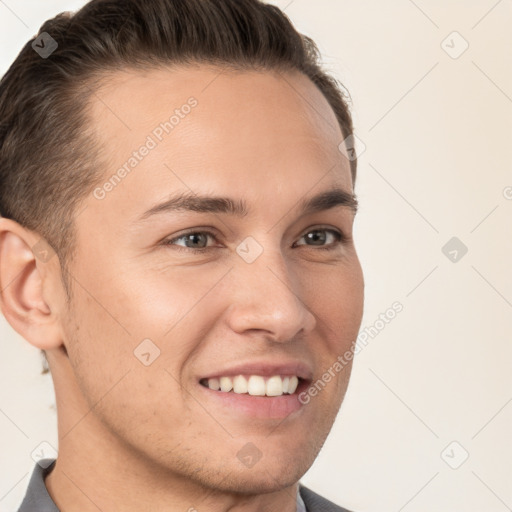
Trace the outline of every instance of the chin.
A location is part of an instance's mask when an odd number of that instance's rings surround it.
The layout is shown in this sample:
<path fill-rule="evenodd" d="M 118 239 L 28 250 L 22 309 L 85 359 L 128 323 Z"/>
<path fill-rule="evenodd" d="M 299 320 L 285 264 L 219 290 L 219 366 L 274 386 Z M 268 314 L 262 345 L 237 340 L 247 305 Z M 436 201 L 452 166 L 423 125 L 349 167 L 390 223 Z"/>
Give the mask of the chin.
<path fill-rule="evenodd" d="M 283 457 L 283 453 L 276 453 L 272 456 L 265 455 L 250 467 L 246 466 L 235 457 L 230 456 L 222 457 L 223 462 L 211 457 L 205 458 L 196 464 L 192 464 L 190 460 L 180 465 L 171 464 L 173 472 L 181 474 L 188 482 L 197 484 L 204 488 L 210 489 L 213 494 L 217 492 L 238 495 L 253 495 L 273 493 L 292 486 L 297 483 L 314 462 L 315 454 L 303 447 L 294 453 L 289 453 Z"/>
<path fill-rule="evenodd" d="M 302 476 L 308 468 L 303 471 L 297 467 L 271 471 L 266 467 L 262 466 L 256 470 L 256 467 L 249 469 L 240 470 L 230 473 L 222 478 L 217 482 L 210 482 L 207 486 L 218 491 L 239 494 L 255 495 L 273 493 L 294 485 Z"/>

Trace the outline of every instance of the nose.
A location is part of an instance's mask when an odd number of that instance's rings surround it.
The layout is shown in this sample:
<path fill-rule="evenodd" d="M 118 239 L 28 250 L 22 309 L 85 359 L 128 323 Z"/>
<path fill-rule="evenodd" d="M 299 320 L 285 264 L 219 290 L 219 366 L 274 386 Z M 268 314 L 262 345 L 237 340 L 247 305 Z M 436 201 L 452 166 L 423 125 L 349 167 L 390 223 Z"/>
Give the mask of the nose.
<path fill-rule="evenodd" d="M 304 335 L 312 331 L 316 325 L 316 317 L 310 310 L 307 303 L 308 297 L 304 297 L 300 278 L 288 269 L 280 251 L 275 251 L 272 255 L 269 251 L 265 251 L 255 262 L 249 264 L 242 260 L 236 262 L 235 267 L 230 274 L 230 305 L 227 311 L 227 320 L 231 329 L 240 334 L 252 331 L 257 331 L 276 342 L 286 342 L 292 340 L 300 334 Z"/>

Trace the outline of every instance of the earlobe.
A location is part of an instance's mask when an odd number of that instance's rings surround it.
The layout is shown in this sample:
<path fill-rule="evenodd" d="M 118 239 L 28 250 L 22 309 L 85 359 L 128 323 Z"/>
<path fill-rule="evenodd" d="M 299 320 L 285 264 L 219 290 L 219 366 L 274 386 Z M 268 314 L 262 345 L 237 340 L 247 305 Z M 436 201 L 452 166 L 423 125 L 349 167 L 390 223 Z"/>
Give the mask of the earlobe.
<path fill-rule="evenodd" d="M 36 234 L 26 229 L 11 219 L 0 218 L 0 304 L 2 312 L 9 323 L 15 330 L 35 347 L 45 350 L 56 348 L 62 344 L 61 332 L 58 317 L 49 305 L 44 289 L 45 277 L 51 279 L 50 262 L 45 263 L 42 259 L 36 258 L 33 249 L 41 238 Z"/>

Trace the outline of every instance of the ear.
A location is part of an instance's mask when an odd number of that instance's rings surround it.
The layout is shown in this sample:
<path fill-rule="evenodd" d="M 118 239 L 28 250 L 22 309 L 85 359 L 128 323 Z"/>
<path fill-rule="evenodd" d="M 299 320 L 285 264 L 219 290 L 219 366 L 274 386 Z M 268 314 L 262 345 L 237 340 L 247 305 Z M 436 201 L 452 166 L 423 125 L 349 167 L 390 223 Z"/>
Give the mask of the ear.
<path fill-rule="evenodd" d="M 59 323 L 58 306 L 61 302 L 57 288 L 60 269 L 57 256 L 51 247 L 38 235 L 10 219 L 0 218 L 0 304 L 2 312 L 9 324 L 24 338 L 37 348 L 45 350 L 56 348 L 63 344 L 61 327 Z"/>

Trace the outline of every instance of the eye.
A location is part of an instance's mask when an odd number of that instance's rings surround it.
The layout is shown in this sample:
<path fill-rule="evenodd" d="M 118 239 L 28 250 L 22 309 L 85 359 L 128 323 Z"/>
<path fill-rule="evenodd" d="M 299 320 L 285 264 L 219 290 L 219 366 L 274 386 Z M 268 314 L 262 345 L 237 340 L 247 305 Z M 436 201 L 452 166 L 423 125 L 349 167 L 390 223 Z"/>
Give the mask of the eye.
<path fill-rule="evenodd" d="M 162 245 L 171 246 L 178 250 L 198 252 L 202 252 L 207 251 L 213 248 L 212 244 L 208 245 L 208 240 L 217 241 L 216 235 L 208 231 L 191 231 L 174 238 L 162 241 Z M 319 249 L 330 250 L 336 249 L 340 244 L 347 241 L 347 237 L 342 233 L 336 230 L 324 228 L 319 228 L 309 231 L 302 236 L 299 240 L 305 240 L 305 243 L 296 242 L 293 246 L 298 246 L 305 245 L 311 247 L 318 247 Z"/>
<path fill-rule="evenodd" d="M 331 229 L 318 228 L 318 229 L 311 230 L 302 236 L 300 240 L 304 239 L 307 243 L 296 243 L 296 245 L 304 245 L 317 246 L 323 249 L 334 249 L 342 242 L 346 241 L 346 237 L 341 232 Z"/>
<path fill-rule="evenodd" d="M 216 240 L 215 235 L 209 232 L 205 231 L 194 231 L 183 234 L 178 237 L 161 242 L 165 245 L 173 245 L 180 249 L 186 250 L 189 249 L 201 251 L 202 250 L 206 250 L 210 248 L 207 245 L 209 238 L 215 240 Z"/>

